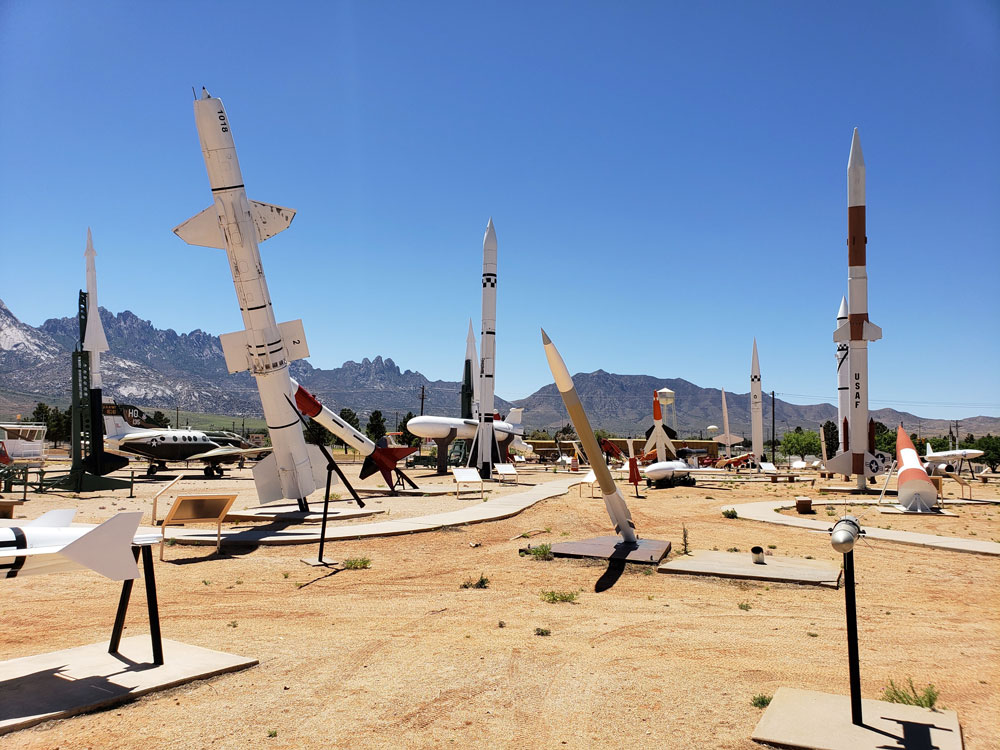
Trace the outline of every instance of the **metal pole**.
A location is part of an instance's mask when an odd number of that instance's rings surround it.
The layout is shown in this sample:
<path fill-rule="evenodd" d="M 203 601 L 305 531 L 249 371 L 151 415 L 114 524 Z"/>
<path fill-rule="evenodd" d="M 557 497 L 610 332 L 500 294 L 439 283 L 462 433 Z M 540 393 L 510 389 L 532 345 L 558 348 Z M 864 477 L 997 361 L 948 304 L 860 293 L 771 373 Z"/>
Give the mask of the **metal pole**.
<path fill-rule="evenodd" d="M 321 526 L 321 535 L 319 543 L 318 560 L 320 564 L 324 563 L 325 534 L 327 526 L 327 521 L 333 468 L 334 464 L 331 460 L 328 464 L 323 514 Z"/>
<path fill-rule="evenodd" d="M 772 390 L 771 394 L 772 396 L 772 462 L 777 466 L 777 460 L 776 455 L 777 451 L 776 447 L 777 441 L 775 425 L 775 411 L 776 413 L 775 391 Z"/>
<path fill-rule="evenodd" d="M 159 614 L 151 545 L 143 545 L 141 549 L 147 604 L 153 660 L 154 665 L 160 665 L 164 664 L 162 641 L 160 627 Z"/>
<path fill-rule="evenodd" d="M 853 556 L 853 551 L 848 551 L 844 556 L 845 597 L 849 665 L 852 723 L 858 726 L 863 726 L 860 679 L 856 605 L 855 592 L 855 576 Z"/>

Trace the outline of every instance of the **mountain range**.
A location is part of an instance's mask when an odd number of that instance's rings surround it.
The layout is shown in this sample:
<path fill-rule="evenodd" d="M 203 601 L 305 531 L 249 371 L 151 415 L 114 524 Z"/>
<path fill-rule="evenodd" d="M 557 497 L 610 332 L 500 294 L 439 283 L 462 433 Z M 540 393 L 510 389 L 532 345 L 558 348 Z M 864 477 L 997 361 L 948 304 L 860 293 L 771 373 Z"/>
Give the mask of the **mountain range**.
<path fill-rule="evenodd" d="M 183 333 L 158 328 L 128 311 L 116 314 L 99 309 L 110 347 L 101 360 L 105 392 L 121 401 L 148 409 L 185 410 L 235 416 L 262 416 L 256 387 L 249 373 L 228 374 L 218 337 L 200 330 Z M 420 412 L 420 392 L 424 392 L 424 413 L 458 417 L 460 382 L 430 380 L 417 371 L 402 370 L 389 358 L 375 357 L 329 369 L 314 368 L 304 360 L 291 364 L 292 375 L 336 412 L 347 406 L 359 414 L 363 423 L 374 409 L 381 410 L 391 425 L 394 413 Z M 16 413 L 30 413 L 36 401 L 65 405 L 70 399 L 70 354 L 80 339 L 78 318 L 50 318 L 37 328 L 21 322 L 0 299 L 0 417 L 7 418 Z M 625 436 L 638 436 L 651 424 L 652 392 L 666 386 L 676 393 L 677 427 L 681 435 L 699 435 L 710 424 L 722 426 L 721 391 L 711 388 L 702 388 L 686 380 L 615 374 L 599 370 L 572 376 L 594 427 Z M 497 409 L 504 413 L 514 406 L 524 407 L 525 429 L 554 429 L 569 422 L 557 389 L 550 383 L 523 399 L 510 402 L 497 398 Z M 777 434 L 796 428 L 817 429 L 827 420 L 836 420 L 836 407 L 830 404 L 796 405 L 777 399 L 774 405 Z M 901 423 L 924 434 L 948 434 L 949 421 L 928 419 L 890 409 L 873 410 L 873 417 L 889 426 Z M 749 435 L 749 394 L 726 393 L 731 433 Z M 961 432 L 978 435 L 1000 432 L 1000 418 L 976 417 L 961 420 Z M 765 398 L 765 436 L 770 431 L 771 399 Z"/>

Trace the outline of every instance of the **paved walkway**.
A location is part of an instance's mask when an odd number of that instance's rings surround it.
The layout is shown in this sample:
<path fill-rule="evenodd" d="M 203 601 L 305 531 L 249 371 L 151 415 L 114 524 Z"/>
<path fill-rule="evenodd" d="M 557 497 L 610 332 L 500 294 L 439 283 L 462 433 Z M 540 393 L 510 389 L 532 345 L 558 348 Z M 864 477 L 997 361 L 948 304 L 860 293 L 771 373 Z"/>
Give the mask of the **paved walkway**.
<path fill-rule="evenodd" d="M 955 551 L 1000 556 L 1000 543 L 956 537 L 952 537 L 872 527 L 864 527 L 867 538 Z M 735 509 L 739 518 L 827 532 L 836 520 L 816 521 L 806 518 L 775 513 L 777 509 L 794 508 L 794 500 L 787 500 L 768 501 L 722 506 L 722 510 Z M 862 506 L 855 500 L 833 500 L 826 498 L 819 503 L 824 505 L 831 504 Z M 954 500 L 949 500 L 948 505 L 962 504 Z M 874 504 L 864 504 L 864 509 L 874 507 Z"/>
<path fill-rule="evenodd" d="M 544 499 L 564 494 L 574 485 L 582 481 L 580 474 L 543 483 L 516 493 L 481 502 L 470 501 L 470 506 L 453 511 L 404 519 L 345 526 L 327 526 L 325 540 L 330 541 L 405 534 L 436 530 L 441 528 L 503 519 L 516 515 Z M 319 543 L 320 531 L 319 527 L 286 529 L 283 524 L 271 524 L 237 531 L 222 531 L 222 543 L 267 545 Z M 207 530 L 185 529 L 169 527 L 164 532 L 165 538 L 175 540 L 177 544 L 216 545 L 216 533 L 214 529 Z"/>

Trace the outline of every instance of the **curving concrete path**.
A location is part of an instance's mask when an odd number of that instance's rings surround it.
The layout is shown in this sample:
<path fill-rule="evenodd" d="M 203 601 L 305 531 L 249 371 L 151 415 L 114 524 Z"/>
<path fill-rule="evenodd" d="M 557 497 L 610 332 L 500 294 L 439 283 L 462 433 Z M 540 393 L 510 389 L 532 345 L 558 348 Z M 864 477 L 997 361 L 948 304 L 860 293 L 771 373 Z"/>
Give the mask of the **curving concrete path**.
<path fill-rule="evenodd" d="M 406 534 L 436 530 L 442 528 L 503 519 L 516 515 L 544 499 L 564 494 L 574 485 L 582 481 L 580 474 L 540 484 L 519 492 L 483 502 L 473 500 L 468 507 L 431 515 L 346 526 L 327 526 L 325 541 L 331 541 Z M 236 531 L 222 531 L 222 543 L 261 545 L 301 544 L 319 543 L 321 529 L 288 529 L 267 525 Z M 188 529 L 169 527 L 163 532 L 166 539 L 173 539 L 177 544 L 216 545 L 216 529 Z"/>
<path fill-rule="evenodd" d="M 874 527 L 865 527 L 865 534 L 867 538 L 961 552 L 1000 556 L 1000 543 L 956 537 L 950 537 Z M 721 506 L 722 510 L 735 509 L 739 518 L 826 532 L 832 526 L 832 522 L 815 521 L 810 519 L 784 515 L 774 512 L 779 509 L 794 508 L 794 501 L 785 500 L 767 501 Z M 863 505 L 854 500 L 839 501 L 832 502 L 825 498 L 820 504 L 829 505 Z M 951 499 L 948 504 L 962 504 Z M 875 504 L 865 504 L 866 508 Z"/>

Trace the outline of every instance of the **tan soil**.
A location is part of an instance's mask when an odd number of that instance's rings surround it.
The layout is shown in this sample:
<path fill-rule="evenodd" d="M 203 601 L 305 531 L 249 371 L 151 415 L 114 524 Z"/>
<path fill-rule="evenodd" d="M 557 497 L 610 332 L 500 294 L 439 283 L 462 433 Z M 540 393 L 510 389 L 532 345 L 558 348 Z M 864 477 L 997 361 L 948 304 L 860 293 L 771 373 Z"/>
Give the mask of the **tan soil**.
<path fill-rule="evenodd" d="M 1000 542 L 1000 505 L 965 505 L 954 503 L 945 503 L 945 509 L 956 516 L 882 513 L 875 507 L 860 508 L 855 511 L 865 526 L 913 532 Z M 814 502 L 814 515 L 804 516 L 815 520 L 834 519 L 845 512 L 843 505 L 831 506 L 833 511 L 821 504 L 822 498 Z M 781 510 L 781 514 L 798 517 L 795 508 Z"/>
<path fill-rule="evenodd" d="M 558 560 L 542 562 L 518 556 L 524 530 L 551 528 L 531 539 L 532 544 L 610 534 L 603 503 L 574 489 L 510 519 L 437 532 L 329 544 L 328 557 L 371 557 L 372 569 L 335 572 L 305 567 L 298 558 L 315 554 L 315 546 L 262 547 L 217 558 L 206 547 L 172 546 L 156 569 L 164 637 L 259 658 L 259 667 L 151 695 L 111 710 L 49 723 L 2 737 L 3 748 L 403 748 L 446 747 L 533 748 L 757 748 L 749 737 L 763 712 L 749 702 L 756 693 L 772 694 L 782 685 L 847 694 L 843 592 L 817 588 L 662 575 L 630 568 L 610 591 L 593 593 L 604 564 Z M 876 699 L 890 678 L 936 684 L 943 705 L 958 712 L 969 750 L 996 748 L 1000 742 L 1000 562 L 995 558 L 879 542 L 857 550 L 862 692 Z M 684 523 L 695 550 L 776 544 L 775 555 L 808 556 L 840 565 L 826 535 L 721 516 L 720 506 L 810 494 L 824 517 L 822 497 L 801 484 L 643 490 L 644 498 L 627 497 L 641 536 L 671 540 L 679 551 Z M 0 659 L 12 658 L 107 640 L 120 586 L 89 572 L 22 578 L 4 583 Z M 121 491 L 100 497 L 34 496 L 17 514 L 33 518 L 52 507 L 80 507 L 80 520 L 99 521 L 117 510 L 144 508 L 161 483 L 138 485 L 134 501 Z M 456 507 L 454 497 L 382 501 L 392 518 Z M 248 469 L 229 480 L 181 482 L 182 491 L 239 489 L 241 503 L 254 505 Z M 579 591 L 577 603 L 548 604 L 540 598 L 541 590 Z M 134 602 L 126 635 L 146 633 L 141 596 Z M 961 523 L 995 530 L 995 519 L 962 511 Z M 461 589 L 460 583 L 483 573 L 491 580 L 487 590 Z M 536 626 L 552 630 L 548 638 L 534 635 Z"/>

